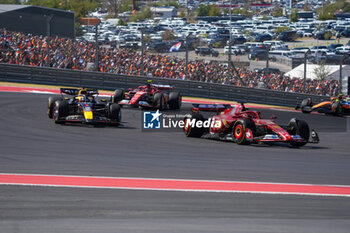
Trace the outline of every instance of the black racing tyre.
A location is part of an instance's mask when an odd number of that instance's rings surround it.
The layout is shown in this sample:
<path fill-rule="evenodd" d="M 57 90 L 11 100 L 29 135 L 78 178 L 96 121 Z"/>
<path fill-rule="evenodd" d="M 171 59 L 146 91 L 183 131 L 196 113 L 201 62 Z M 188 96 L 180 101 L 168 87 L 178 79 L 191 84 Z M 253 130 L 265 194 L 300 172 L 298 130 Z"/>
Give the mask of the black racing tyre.
<path fill-rule="evenodd" d="M 238 120 L 234 125 L 232 133 L 234 141 L 238 144 L 241 145 L 249 145 L 251 141 L 248 138 L 252 139 L 256 133 L 256 126 L 254 122 L 252 120 L 248 119 L 244 119 L 242 120 Z M 247 133 L 248 131 L 251 135 L 249 135 Z"/>
<path fill-rule="evenodd" d="M 182 97 L 180 93 L 178 92 L 170 92 L 169 94 L 169 98 L 168 102 L 170 110 L 171 109 L 180 109 L 182 102 Z"/>
<path fill-rule="evenodd" d="M 65 101 L 58 100 L 56 101 L 55 101 L 53 113 L 53 119 L 56 124 L 61 124 L 65 123 L 65 121 L 61 119 L 69 115 L 69 110 L 68 103 Z"/>
<path fill-rule="evenodd" d="M 122 100 L 125 99 L 125 91 L 122 89 L 116 89 L 114 92 L 113 98 L 112 101 L 114 103 L 118 103 Z"/>
<path fill-rule="evenodd" d="M 340 102 L 338 101 L 334 101 L 331 106 L 331 110 L 332 114 L 334 114 L 336 116 L 343 116 L 343 109 Z"/>
<path fill-rule="evenodd" d="M 304 99 L 301 103 L 300 107 L 302 112 L 305 113 L 310 113 L 310 111 L 306 111 L 305 108 L 306 107 L 312 107 L 313 105 L 311 98 L 308 98 Z"/>
<path fill-rule="evenodd" d="M 119 105 L 115 103 L 114 103 L 110 105 L 109 108 L 108 116 L 111 121 L 113 125 L 119 125 L 119 124 L 121 120 L 121 109 L 120 105 Z"/>
<path fill-rule="evenodd" d="M 308 125 L 305 121 L 292 118 L 288 124 L 287 127 L 287 132 L 291 135 L 301 135 L 299 136 L 307 141 L 308 141 L 310 136 L 310 130 Z M 295 147 L 299 147 L 303 146 L 308 143 L 306 142 L 291 142 L 290 144 Z"/>
<path fill-rule="evenodd" d="M 48 116 L 51 120 L 53 117 L 53 113 L 55 102 L 58 100 L 62 100 L 62 98 L 58 96 L 52 96 L 54 97 L 49 97 L 48 100 Z"/>
<path fill-rule="evenodd" d="M 163 93 L 157 92 L 159 93 L 155 93 L 153 97 L 153 103 L 156 108 L 160 110 L 163 110 L 164 108 L 165 103 L 165 99 Z"/>
<path fill-rule="evenodd" d="M 198 128 L 195 124 L 193 128 L 189 123 L 190 120 L 191 122 L 194 118 L 196 121 L 194 122 L 200 121 L 204 121 L 204 120 L 203 116 L 199 113 L 193 113 L 192 112 L 191 117 L 185 117 L 184 120 L 184 129 L 183 129 L 186 136 L 187 137 L 192 137 L 199 138 L 203 135 L 205 131 L 203 127 L 199 128 Z"/>

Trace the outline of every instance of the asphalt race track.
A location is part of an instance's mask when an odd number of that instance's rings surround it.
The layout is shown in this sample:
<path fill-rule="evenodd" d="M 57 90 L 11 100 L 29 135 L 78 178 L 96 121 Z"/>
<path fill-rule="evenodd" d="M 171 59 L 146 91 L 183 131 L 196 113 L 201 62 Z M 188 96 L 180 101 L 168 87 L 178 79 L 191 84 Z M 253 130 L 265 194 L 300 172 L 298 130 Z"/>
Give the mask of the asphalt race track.
<path fill-rule="evenodd" d="M 96 127 L 76 125 L 56 125 L 46 114 L 48 95 L 0 92 L 0 173 L 42 174 L 82 176 L 124 177 L 205 180 L 237 181 L 337 185 L 350 185 L 350 146 L 349 119 L 315 114 L 308 115 L 294 112 L 261 110 L 263 116 L 268 117 L 274 115 L 278 116 L 277 122 L 286 124 L 290 118 L 295 117 L 306 120 L 312 129 L 318 130 L 321 142 L 317 144 L 309 144 L 299 149 L 284 145 L 259 145 L 241 146 L 228 142 L 215 140 L 186 138 L 182 132 L 141 132 L 141 111 L 137 109 L 122 109 L 123 122 L 121 127 Z M 349 232 L 350 226 L 350 197 L 261 194 L 130 190 L 116 189 L 51 187 L 0 185 L 0 233 L 103 232 L 140 232 L 144 233 L 173 232 L 306 232 L 310 233 Z M 187 103 L 181 112 L 187 112 L 191 109 Z"/>

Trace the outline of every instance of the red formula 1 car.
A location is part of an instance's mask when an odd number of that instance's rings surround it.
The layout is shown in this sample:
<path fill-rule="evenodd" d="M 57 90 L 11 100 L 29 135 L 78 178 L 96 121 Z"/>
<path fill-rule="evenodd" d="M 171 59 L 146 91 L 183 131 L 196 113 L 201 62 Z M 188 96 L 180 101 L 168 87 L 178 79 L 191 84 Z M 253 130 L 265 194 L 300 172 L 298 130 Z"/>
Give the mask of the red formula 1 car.
<path fill-rule="evenodd" d="M 184 119 L 184 132 L 187 137 L 201 137 L 206 134 L 209 138 L 217 138 L 221 139 L 232 140 L 238 144 L 263 143 L 281 142 L 288 143 L 295 147 L 301 147 L 308 143 L 318 143 L 319 139 L 317 133 L 313 130 L 311 130 L 311 140 L 309 140 L 310 136 L 310 130 L 308 125 L 305 121 L 292 118 L 286 126 L 280 126 L 273 121 L 277 118 L 272 116 L 271 119 L 260 119 L 260 112 L 247 110 L 242 102 L 242 104 L 232 105 L 193 105 L 192 114 Z M 203 115 L 198 110 L 215 111 L 213 110 L 221 111 L 220 113 L 208 119 L 204 119 Z"/>
<path fill-rule="evenodd" d="M 159 85 L 148 82 L 145 86 L 140 86 L 136 89 L 129 89 L 128 93 L 121 89 L 115 90 L 113 98 L 113 103 L 119 103 L 120 106 L 127 105 L 135 107 L 139 107 L 157 109 L 161 110 L 166 108 L 173 109 L 180 109 L 182 102 L 182 97 L 180 93 L 174 91 L 174 87 L 167 85 Z"/>

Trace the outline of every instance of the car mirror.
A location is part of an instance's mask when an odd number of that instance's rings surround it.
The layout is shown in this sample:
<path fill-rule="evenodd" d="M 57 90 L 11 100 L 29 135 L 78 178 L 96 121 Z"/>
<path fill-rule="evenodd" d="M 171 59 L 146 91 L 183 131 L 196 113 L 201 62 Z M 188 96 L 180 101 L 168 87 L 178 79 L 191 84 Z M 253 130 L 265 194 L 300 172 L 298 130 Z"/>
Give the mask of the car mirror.
<path fill-rule="evenodd" d="M 274 115 L 269 118 L 272 120 L 276 120 L 277 118 L 278 117 Z"/>

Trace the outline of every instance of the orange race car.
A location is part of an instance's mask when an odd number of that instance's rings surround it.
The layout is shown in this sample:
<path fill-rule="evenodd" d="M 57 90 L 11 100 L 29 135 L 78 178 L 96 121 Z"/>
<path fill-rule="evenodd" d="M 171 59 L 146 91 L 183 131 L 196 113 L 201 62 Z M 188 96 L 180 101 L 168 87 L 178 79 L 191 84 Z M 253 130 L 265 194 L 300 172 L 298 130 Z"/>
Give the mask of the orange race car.
<path fill-rule="evenodd" d="M 301 104 L 296 107 L 296 109 L 300 109 L 304 113 L 309 113 L 313 111 L 316 111 L 320 113 L 330 114 L 332 115 L 339 116 L 350 115 L 350 99 L 346 97 L 339 93 L 338 97 L 333 97 L 329 100 L 331 101 L 326 101 L 313 105 L 311 98 L 307 98 L 302 101 Z"/>

